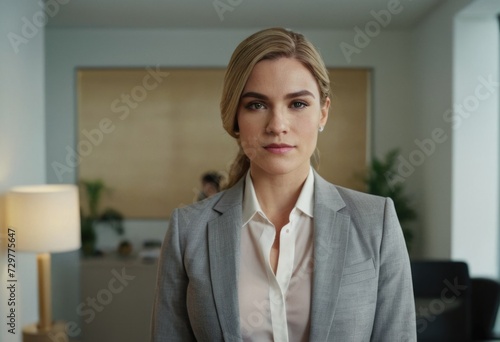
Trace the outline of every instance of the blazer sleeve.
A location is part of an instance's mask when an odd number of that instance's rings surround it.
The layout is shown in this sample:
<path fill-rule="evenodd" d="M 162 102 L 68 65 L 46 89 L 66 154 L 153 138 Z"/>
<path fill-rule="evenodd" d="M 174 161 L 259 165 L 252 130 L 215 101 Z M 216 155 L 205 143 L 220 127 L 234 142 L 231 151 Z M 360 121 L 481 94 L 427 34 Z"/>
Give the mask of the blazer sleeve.
<path fill-rule="evenodd" d="M 376 313 L 371 338 L 372 342 L 389 341 L 399 342 L 404 341 L 416 341 L 416 326 L 415 309 L 410 261 L 401 228 L 398 220 L 393 202 L 389 197 L 385 202 L 383 229 L 380 251 L 380 263 Z"/>
<path fill-rule="evenodd" d="M 184 268 L 183 262 L 182 251 L 179 234 L 179 215 L 178 209 L 175 209 L 172 214 L 162 247 L 158 268 L 156 291 L 153 306 L 151 329 L 151 342 L 176 341 L 196 341 L 191 327 L 187 310 L 186 299 L 187 288 L 189 280 Z"/>

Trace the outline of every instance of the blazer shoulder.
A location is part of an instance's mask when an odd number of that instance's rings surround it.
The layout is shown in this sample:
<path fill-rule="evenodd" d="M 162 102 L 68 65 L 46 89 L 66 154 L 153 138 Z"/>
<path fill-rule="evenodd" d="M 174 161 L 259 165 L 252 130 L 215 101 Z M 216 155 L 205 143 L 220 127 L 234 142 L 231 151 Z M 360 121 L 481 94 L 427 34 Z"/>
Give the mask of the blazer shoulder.
<path fill-rule="evenodd" d="M 174 210 L 172 217 L 175 218 L 180 226 L 204 226 L 209 221 L 215 218 L 234 207 L 241 207 L 243 188 L 243 183 L 240 181 L 234 186 L 228 189 L 222 191 L 210 197 L 198 202 L 193 203 L 189 205 L 180 207 Z"/>
<path fill-rule="evenodd" d="M 388 201 L 392 201 L 388 198 L 376 195 L 370 194 L 355 190 L 335 185 L 333 185 L 336 189 L 346 204 L 346 208 L 348 211 L 362 213 L 377 213 L 382 214 L 384 211 Z"/>
<path fill-rule="evenodd" d="M 182 211 L 191 212 L 196 212 L 200 213 L 208 209 L 210 209 L 214 207 L 215 203 L 217 203 L 220 198 L 224 194 L 225 190 L 224 190 L 210 197 L 204 199 L 200 201 L 194 202 L 190 204 L 186 205 L 182 205 L 176 208 L 179 212 L 184 212 Z"/>
<path fill-rule="evenodd" d="M 213 209 L 223 195 L 224 195 L 225 191 L 221 191 L 213 196 L 191 204 L 177 207 L 172 214 L 172 217 L 176 215 L 177 218 L 180 222 L 185 224 L 196 220 L 202 218 L 208 218 L 213 211 Z"/>
<path fill-rule="evenodd" d="M 339 210 L 339 212 L 343 212 L 355 217 L 364 216 L 383 216 L 388 207 L 392 206 L 392 200 L 387 197 L 378 196 L 332 184 L 334 190 L 344 203 L 344 207 Z"/>
<path fill-rule="evenodd" d="M 343 187 L 331 183 L 315 173 L 315 191 L 316 193 L 315 198 L 318 204 L 324 204 L 334 210 L 348 213 L 359 212 L 363 213 L 372 212 L 378 212 L 383 211 L 387 202 L 387 198 L 382 197 Z"/>
<path fill-rule="evenodd" d="M 374 234 L 378 236 L 377 241 L 381 238 L 383 234 L 388 234 L 392 236 L 397 231 L 398 237 L 401 232 L 400 224 L 394 204 L 391 198 L 369 194 L 337 186 L 335 186 L 340 195 L 346 204 L 344 208 L 340 211 L 350 216 L 353 224 L 356 230 L 364 235 L 368 234 L 370 235 Z"/>

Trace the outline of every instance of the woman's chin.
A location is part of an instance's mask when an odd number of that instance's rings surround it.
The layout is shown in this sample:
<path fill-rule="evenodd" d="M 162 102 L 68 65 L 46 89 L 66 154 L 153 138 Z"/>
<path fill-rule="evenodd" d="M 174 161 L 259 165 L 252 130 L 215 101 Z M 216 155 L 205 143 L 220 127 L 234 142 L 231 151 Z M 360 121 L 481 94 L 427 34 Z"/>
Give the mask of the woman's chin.
<path fill-rule="evenodd" d="M 303 173 L 307 175 L 310 165 L 309 163 L 299 165 L 292 163 L 281 161 L 283 162 L 278 162 L 268 163 L 264 166 L 256 165 L 252 162 L 251 168 L 252 176 L 267 176 L 271 177 L 278 176 L 299 175 Z"/>

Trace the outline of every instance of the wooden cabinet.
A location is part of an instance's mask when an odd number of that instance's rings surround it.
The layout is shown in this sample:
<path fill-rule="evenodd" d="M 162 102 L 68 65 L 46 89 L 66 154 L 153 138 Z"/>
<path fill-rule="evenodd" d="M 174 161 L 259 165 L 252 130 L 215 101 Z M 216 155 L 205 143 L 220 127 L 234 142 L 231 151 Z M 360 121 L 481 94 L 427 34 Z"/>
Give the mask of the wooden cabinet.
<path fill-rule="evenodd" d="M 77 312 L 81 320 L 82 335 L 81 342 L 105 342 L 114 341 L 127 342 L 148 341 L 153 300 L 156 283 L 157 262 L 143 262 L 138 257 L 124 258 L 107 256 L 98 258 L 82 259 L 81 264 L 81 302 L 77 308 Z"/>

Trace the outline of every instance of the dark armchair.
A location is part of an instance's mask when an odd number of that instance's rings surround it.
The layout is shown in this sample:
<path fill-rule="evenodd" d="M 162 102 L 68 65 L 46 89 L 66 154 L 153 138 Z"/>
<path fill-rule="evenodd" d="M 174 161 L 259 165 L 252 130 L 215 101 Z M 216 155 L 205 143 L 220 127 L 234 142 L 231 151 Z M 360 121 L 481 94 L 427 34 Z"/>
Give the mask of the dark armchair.
<path fill-rule="evenodd" d="M 472 298 L 472 336 L 474 341 L 491 340 L 495 339 L 495 338 L 500 340 L 500 336 L 495 336 L 494 329 L 500 305 L 500 283 L 492 279 L 480 278 L 471 278 L 472 292 L 471 294 Z"/>
<path fill-rule="evenodd" d="M 412 261 L 412 271 L 417 319 L 417 336 L 419 342 L 454 342 L 471 341 L 472 334 L 471 319 L 471 283 L 467 264 L 463 262 L 451 261 Z"/>

